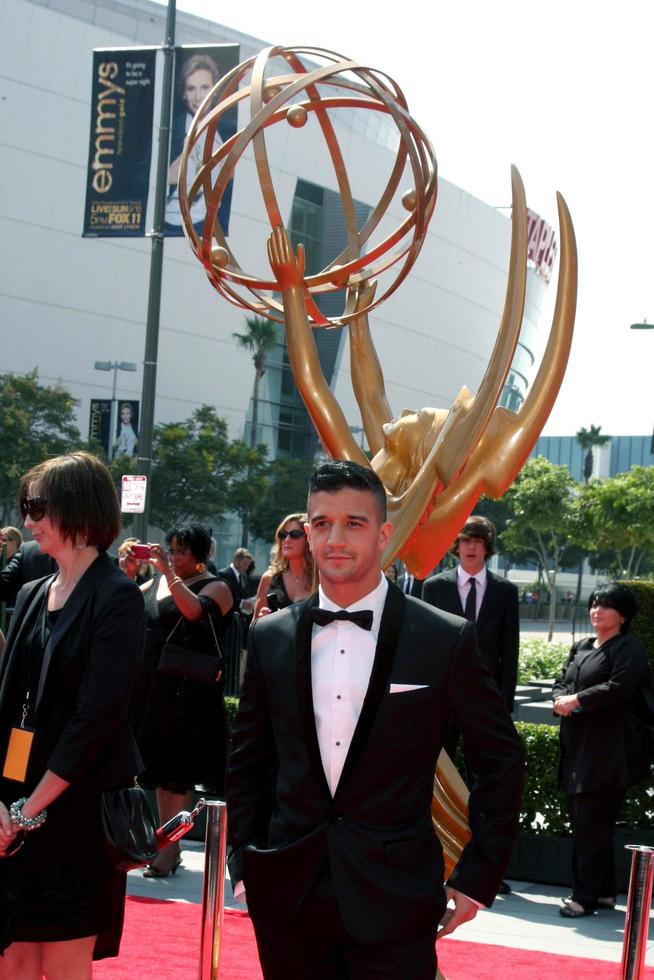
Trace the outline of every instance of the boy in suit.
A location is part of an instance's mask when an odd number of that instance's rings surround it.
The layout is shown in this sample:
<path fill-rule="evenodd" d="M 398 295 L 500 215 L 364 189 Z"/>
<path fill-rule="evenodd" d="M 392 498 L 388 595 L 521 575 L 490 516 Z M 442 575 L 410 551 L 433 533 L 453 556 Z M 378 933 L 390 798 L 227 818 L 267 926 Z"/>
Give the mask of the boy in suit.
<path fill-rule="evenodd" d="M 435 610 L 402 592 L 381 574 L 380 558 L 393 530 L 386 520 L 384 488 L 373 470 L 348 461 L 331 461 L 320 466 L 311 477 L 306 531 L 322 585 L 315 596 L 257 621 L 250 633 L 248 662 L 225 788 L 230 814 L 230 870 L 237 898 L 246 889 L 265 980 L 295 980 L 388 977 L 397 980 L 433 980 L 436 970 L 435 937 L 448 934 L 493 901 L 516 834 L 524 761 L 517 737 L 491 676 L 478 657 L 474 629 L 464 620 Z M 470 798 L 471 839 L 445 889 L 442 850 L 431 821 L 433 775 L 448 717 L 456 718 L 479 776 Z"/>
<path fill-rule="evenodd" d="M 460 559 L 457 567 L 427 579 L 423 587 L 423 600 L 440 609 L 467 618 L 476 624 L 480 652 L 492 672 L 509 712 L 513 711 L 518 669 L 519 639 L 519 608 L 517 587 L 506 579 L 496 576 L 486 568 L 486 562 L 495 552 L 496 531 L 491 521 L 482 516 L 472 515 L 467 521 L 452 546 L 451 553 Z"/>

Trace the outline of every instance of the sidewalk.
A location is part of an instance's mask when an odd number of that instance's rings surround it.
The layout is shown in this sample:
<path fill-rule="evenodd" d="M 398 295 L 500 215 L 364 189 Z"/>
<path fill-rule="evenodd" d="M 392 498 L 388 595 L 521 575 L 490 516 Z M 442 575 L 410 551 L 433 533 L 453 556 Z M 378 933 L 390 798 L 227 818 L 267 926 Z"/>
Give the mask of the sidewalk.
<path fill-rule="evenodd" d="M 545 620 L 540 620 L 520 619 L 520 640 L 535 638 L 547 640 L 549 631 L 549 623 Z M 552 639 L 555 642 L 560 642 L 571 645 L 573 641 L 572 624 L 571 620 L 556 620 Z M 577 623 L 576 640 L 588 633 L 579 631 L 579 626 Z"/>
<path fill-rule="evenodd" d="M 567 893 L 564 888 L 521 882 L 510 881 L 512 893 L 506 896 L 499 896 L 490 910 L 480 912 L 474 920 L 462 927 L 450 938 L 597 959 L 618 963 L 621 962 L 626 896 L 621 894 L 616 910 L 574 920 L 565 920 L 557 914 L 561 896 Z M 183 845 L 183 865 L 175 875 L 162 879 L 143 879 L 141 871 L 131 872 L 128 876 L 128 894 L 133 896 L 201 903 L 204 856 L 202 843 L 189 842 Z M 225 880 L 225 906 L 234 906 L 230 882 Z M 650 941 L 647 948 L 646 964 L 654 967 L 654 942 Z"/>

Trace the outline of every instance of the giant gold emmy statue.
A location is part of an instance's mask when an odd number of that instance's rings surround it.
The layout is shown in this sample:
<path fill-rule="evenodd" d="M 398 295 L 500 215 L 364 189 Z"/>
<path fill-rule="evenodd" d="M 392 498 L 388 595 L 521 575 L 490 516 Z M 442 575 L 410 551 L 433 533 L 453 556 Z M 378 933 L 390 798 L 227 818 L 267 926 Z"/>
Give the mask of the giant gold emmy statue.
<path fill-rule="evenodd" d="M 436 160 L 429 140 L 410 115 L 402 91 L 389 76 L 322 49 L 272 47 L 232 69 L 207 96 L 188 132 L 180 169 L 179 197 L 187 238 L 216 290 L 232 303 L 284 323 L 290 363 L 294 378 L 327 454 L 372 466 L 385 485 L 394 534 L 383 560 L 386 566 L 399 555 L 412 573 L 423 578 L 443 556 L 483 492 L 497 499 L 505 492 L 526 461 L 555 401 L 569 356 L 576 307 L 577 261 L 574 231 L 564 198 L 557 194 L 561 239 L 560 270 L 553 322 L 540 368 L 518 413 L 497 406 L 517 346 L 524 312 L 527 259 L 526 202 L 520 174 L 512 168 L 512 234 L 508 284 L 502 318 L 491 358 L 476 395 L 463 387 L 449 410 L 424 408 L 394 416 L 386 395 L 383 375 L 368 323 L 368 314 L 395 291 L 410 271 L 424 241 L 437 196 Z M 275 191 L 267 151 L 267 136 L 278 123 L 285 127 L 285 139 L 309 125 L 313 140 L 323 139 L 331 159 L 346 232 L 346 247 L 318 272 L 306 274 L 303 246 L 292 249 Z M 397 154 L 377 202 L 360 229 L 357 224 L 355 203 L 338 134 L 337 110 L 362 113 L 368 121 L 381 113 L 396 130 Z M 222 197 L 243 155 L 257 172 L 263 203 L 271 229 L 267 247 L 271 275 L 262 278 L 243 271 L 216 220 Z M 373 461 L 360 449 L 321 368 L 311 326 L 346 327 L 349 333 L 351 379 Z M 433 818 L 444 849 L 448 875 L 469 838 L 466 788 L 446 754 L 441 752 L 434 783 Z M 236 105 L 250 118 L 225 144 L 217 136 L 220 117 Z M 340 317 L 325 318 L 318 305 L 319 296 L 344 289 L 344 307 Z M 200 234 L 191 222 L 190 205 L 201 194 L 206 200 L 206 213 Z M 388 212 L 399 197 L 404 215 L 396 227 L 390 227 Z"/>

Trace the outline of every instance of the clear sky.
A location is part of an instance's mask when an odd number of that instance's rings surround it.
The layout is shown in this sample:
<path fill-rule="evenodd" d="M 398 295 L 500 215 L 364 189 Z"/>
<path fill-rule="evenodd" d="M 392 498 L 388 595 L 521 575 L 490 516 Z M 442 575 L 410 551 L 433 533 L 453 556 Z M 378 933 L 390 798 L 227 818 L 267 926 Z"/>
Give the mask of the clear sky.
<path fill-rule="evenodd" d="M 331 0 L 325 2 L 281 3 L 259 0 L 224 5 L 206 0 L 178 0 L 178 8 L 212 19 L 273 44 L 322 46 L 389 73 L 403 88 L 412 114 L 435 143 L 440 175 L 495 207 L 510 203 L 510 163 L 518 165 L 525 183 L 528 205 L 557 227 L 555 190 L 564 194 L 574 220 L 579 252 L 579 292 L 575 337 L 567 377 L 544 433 L 573 435 L 581 426 L 600 425 L 607 434 L 649 434 L 654 424 L 654 331 L 630 331 L 631 322 L 654 321 L 654 132 L 652 48 L 654 7 L 650 0 L 624 0 L 618 5 L 601 0 L 592 5 L 566 0 L 549 0 L 540 4 L 511 0 L 467 0 L 445 3 Z"/>

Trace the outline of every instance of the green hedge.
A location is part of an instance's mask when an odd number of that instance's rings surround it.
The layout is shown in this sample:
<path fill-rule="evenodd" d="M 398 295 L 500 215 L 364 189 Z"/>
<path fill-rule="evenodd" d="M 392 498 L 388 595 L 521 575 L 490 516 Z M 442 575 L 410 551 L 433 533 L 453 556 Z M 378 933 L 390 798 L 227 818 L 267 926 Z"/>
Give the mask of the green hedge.
<path fill-rule="evenodd" d="M 520 823 L 521 830 L 543 835 L 569 833 L 569 823 L 564 795 L 557 785 L 558 767 L 558 728 L 541 724 L 516 722 L 516 728 L 525 748 L 526 760 L 526 779 Z M 654 829 L 654 779 L 651 774 L 648 780 L 629 789 L 618 820 L 635 829 Z"/>
<path fill-rule="evenodd" d="M 516 722 L 516 729 L 525 749 L 526 761 L 526 779 L 520 823 L 521 830 L 544 836 L 569 833 L 569 823 L 564 795 L 557 786 L 558 764 L 558 728 L 541 724 Z M 619 819 L 634 829 L 654 829 L 654 781 L 651 777 L 647 782 L 631 788 L 628 793 Z M 226 696 L 225 701 L 228 732 L 231 738 L 239 699 Z M 457 755 L 455 762 L 459 763 L 463 760 Z"/>
<path fill-rule="evenodd" d="M 569 644 L 557 641 L 551 642 L 541 638 L 533 638 L 520 641 L 518 673 L 518 683 L 527 684 L 533 680 L 553 679 L 558 677 L 562 665 L 569 652 Z"/>
<path fill-rule="evenodd" d="M 651 663 L 654 668 L 654 582 L 644 581 L 625 581 L 624 584 L 628 585 L 635 594 L 638 604 L 638 612 L 631 627 L 631 633 L 638 638 L 645 648 L 648 654 Z"/>

